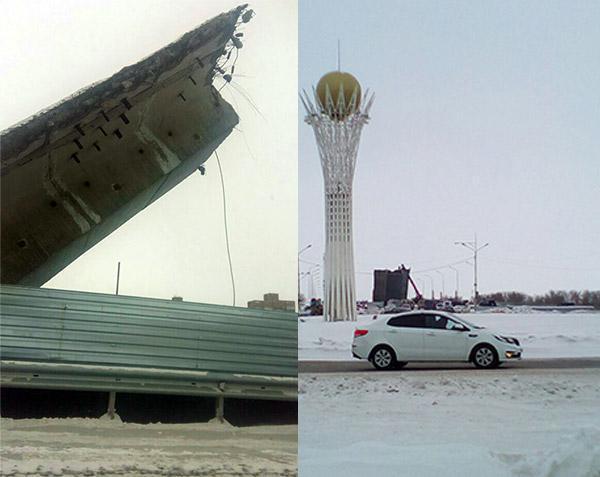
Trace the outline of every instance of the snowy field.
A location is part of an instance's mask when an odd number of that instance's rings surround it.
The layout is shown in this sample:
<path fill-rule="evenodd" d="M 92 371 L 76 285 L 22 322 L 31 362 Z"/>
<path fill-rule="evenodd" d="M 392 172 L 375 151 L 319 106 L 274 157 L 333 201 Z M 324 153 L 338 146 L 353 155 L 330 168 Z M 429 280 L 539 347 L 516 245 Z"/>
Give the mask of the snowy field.
<path fill-rule="evenodd" d="M 462 317 L 471 322 L 518 338 L 524 349 L 523 358 L 586 357 L 600 357 L 600 313 L 574 313 L 532 312 L 530 313 L 471 313 L 457 316 Z M 358 322 L 323 323 L 322 317 L 303 317 L 299 322 L 298 330 L 299 342 L 299 360 L 352 360 L 351 345 L 354 329 L 359 325 L 372 321 L 373 315 L 358 315 Z M 394 315 L 379 315 L 381 317 Z"/>
<path fill-rule="evenodd" d="M 16 420 L 3 418 L 0 422 L 1 430 L 1 475 L 12 476 L 237 476 L 297 476 L 297 426 L 259 426 L 238 428 L 225 424 L 210 423 L 192 424 L 133 424 L 103 419 L 38 419 Z"/>
<path fill-rule="evenodd" d="M 514 476 L 537 477 L 600 477 L 600 371 L 596 369 L 574 370 L 518 370 L 500 369 L 491 371 L 473 370 L 394 372 L 374 372 L 343 374 L 301 374 L 299 386 L 299 472 L 302 477 L 368 476 L 476 476 L 497 477 Z"/>

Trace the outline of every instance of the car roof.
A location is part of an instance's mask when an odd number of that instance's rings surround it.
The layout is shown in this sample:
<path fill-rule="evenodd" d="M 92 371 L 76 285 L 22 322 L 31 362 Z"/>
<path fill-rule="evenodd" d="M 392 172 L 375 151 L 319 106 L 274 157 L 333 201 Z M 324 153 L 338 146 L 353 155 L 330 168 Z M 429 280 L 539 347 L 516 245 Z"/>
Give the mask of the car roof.
<path fill-rule="evenodd" d="M 448 313 L 441 310 L 412 310 L 410 311 L 390 314 L 390 315 L 397 316 L 405 316 L 417 314 L 443 314 L 448 315 Z"/>
<path fill-rule="evenodd" d="M 387 314 L 382 316 L 382 319 L 376 321 L 383 321 L 387 322 L 389 319 L 397 317 L 406 317 L 414 315 L 439 315 L 444 316 L 451 319 L 460 321 L 461 319 L 447 312 L 440 310 L 413 310 L 407 312 Z"/>
<path fill-rule="evenodd" d="M 367 323 L 363 323 L 357 326 L 361 328 L 366 327 L 377 326 L 381 326 L 388 323 L 389 319 L 400 317 L 406 317 L 414 315 L 440 315 L 445 316 L 451 319 L 456 320 L 462 323 L 461 319 L 450 313 L 439 310 L 411 310 L 411 311 L 396 313 L 389 313 L 378 315 L 374 315 L 373 321 Z"/>

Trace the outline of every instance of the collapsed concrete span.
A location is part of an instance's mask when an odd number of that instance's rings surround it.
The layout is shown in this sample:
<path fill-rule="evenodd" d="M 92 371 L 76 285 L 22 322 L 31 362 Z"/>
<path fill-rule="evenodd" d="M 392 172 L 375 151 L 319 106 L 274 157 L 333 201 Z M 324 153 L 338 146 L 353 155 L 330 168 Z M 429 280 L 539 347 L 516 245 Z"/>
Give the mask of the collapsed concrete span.
<path fill-rule="evenodd" d="M 67 99 L 0 133 L 1 193 L 1 283 L 40 287 L 82 254 L 198 169 L 229 134 L 238 121 L 238 116 L 213 85 L 214 76 L 221 76 L 227 82 L 236 53 L 231 53 L 242 46 L 237 27 L 251 18 L 253 12 L 244 5 L 216 17 L 134 65 L 126 67 L 111 77 L 79 91 Z"/>

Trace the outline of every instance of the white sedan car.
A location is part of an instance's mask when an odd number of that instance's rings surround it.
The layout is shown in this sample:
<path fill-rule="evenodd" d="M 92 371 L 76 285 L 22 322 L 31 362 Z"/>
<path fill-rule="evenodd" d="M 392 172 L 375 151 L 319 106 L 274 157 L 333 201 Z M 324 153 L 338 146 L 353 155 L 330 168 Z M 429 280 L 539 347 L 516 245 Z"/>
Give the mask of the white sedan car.
<path fill-rule="evenodd" d="M 495 368 L 504 360 L 521 359 L 522 349 L 519 342 L 516 338 L 504 336 L 470 323 L 449 313 L 438 311 L 427 311 L 419 310 L 392 316 L 383 316 L 355 330 L 352 348 L 354 358 L 368 359 L 376 369 L 385 370 L 399 368 L 411 361 L 431 361 L 435 362 L 446 361 L 471 362 L 478 368 Z"/>

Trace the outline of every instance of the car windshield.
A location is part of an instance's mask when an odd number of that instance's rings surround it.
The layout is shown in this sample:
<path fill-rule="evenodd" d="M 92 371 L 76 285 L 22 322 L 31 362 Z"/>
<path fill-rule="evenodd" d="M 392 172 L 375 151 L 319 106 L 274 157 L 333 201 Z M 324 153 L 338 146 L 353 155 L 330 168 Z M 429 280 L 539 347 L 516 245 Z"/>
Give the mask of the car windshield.
<path fill-rule="evenodd" d="M 451 315 L 455 318 L 460 322 L 461 322 L 470 327 L 476 329 L 484 329 L 485 327 L 478 325 L 477 325 L 466 320 L 461 317 L 460 318 L 455 315 Z"/>

